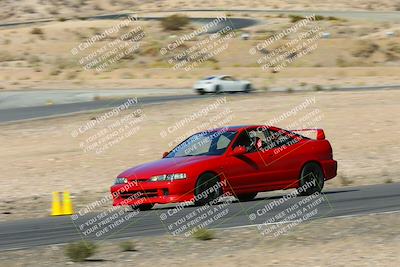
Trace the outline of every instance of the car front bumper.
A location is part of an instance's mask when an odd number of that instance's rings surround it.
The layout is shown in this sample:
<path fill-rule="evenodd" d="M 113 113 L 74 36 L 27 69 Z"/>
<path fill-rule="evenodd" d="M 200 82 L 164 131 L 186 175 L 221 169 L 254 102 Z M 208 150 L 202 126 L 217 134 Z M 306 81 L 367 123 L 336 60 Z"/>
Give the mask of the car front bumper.
<path fill-rule="evenodd" d="M 145 204 L 162 204 L 192 201 L 194 196 L 193 192 L 188 188 L 194 188 L 189 186 L 183 181 L 165 182 L 142 182 L 131 185 L 127 188 L 124 184 L 113 185 L 110 190 L 113 198 L 113 206 L 120 206 L 125 205 L 134 206 Z"/>

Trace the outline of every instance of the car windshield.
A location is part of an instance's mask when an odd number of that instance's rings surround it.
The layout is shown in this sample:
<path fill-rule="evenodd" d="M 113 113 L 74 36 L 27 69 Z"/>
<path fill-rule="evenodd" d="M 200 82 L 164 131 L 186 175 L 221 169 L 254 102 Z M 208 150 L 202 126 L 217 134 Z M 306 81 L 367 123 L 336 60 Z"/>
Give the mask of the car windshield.
<path fill-rule="evenodd" d="M 215 76 L 208 76 L 210 77 L 206 77 L 202 80 L 211 80 L 215 78 Z"/>
<path fill-rule="evenodd" d="M 195 134 L 190 137 L 173 149 L 165 158 L 184 157 L 189 156 L 212 155 L 222 155 L 226 150 L 229 145 L 234 138 L 237 132 L 233 131 L 214 131 L 210 132 L 204 132 Z"/>

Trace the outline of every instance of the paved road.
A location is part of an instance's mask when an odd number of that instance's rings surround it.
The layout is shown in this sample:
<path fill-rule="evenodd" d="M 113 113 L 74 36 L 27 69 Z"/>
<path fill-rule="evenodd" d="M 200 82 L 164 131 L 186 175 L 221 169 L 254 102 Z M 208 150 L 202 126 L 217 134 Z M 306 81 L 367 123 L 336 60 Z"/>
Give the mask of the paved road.
<path fill-rule="evenodd" d="M 7 102 L 7 97 L 3 97 L 5 93 L 0 93 L 0 124 L 35 119 L 39 119 L 88 112 L 105 109 L 111 109 L 125 102 L 128 99 L 118 99 L 104 100 L 70 103 L 45 106 L 25 107 L 8 108 L 3 109 L 2 106 L 6 106 L 9 104 L 1 102 Z M 182 100 L 199 99 L 214 97 L 221 97 L 214 95 L 207 95 L 201 96 L 194 94 L 180 95 L 146 96 L 142 97 L 135 93 L 135 95 L 139 97 L 139 105 L 144 105 L 162 103 L 174 101 L 178 102 Z M 381 86 L 356 86 L 336 88 L 335 91 L 361 91 L 384 90 L 396 90 L 400 89 L 400 85 L 383 85 Z M 269 93 L 281 93 L 286 91 L 286 88 L 272 88 Z M 76 99 L 69 95 L 67 100 L 75 101 Z M 297 91 L 303 91 L 300 87 L 294 90 Z M 235 94 L 234 97 L 241 97 L 241 94 Z M 253 92 L 253 94 L 263 94 L 259 92 Z M 53 99 L 57 99 L 55 95 Z M 34 91 L 30 91 L 31 94 Z M 16 99 L 12 100 L 15 102 Z"/>
<path fill-rule="evenodd" d="M 67 115 L 84 112 L 106 109 L 111 109 L 120 105 L 127 101 L 127 99 L 111 99 L 109 100 L 103 100 L 74 103 L 61 104 L 57 105 L 39 106 L 34 107 L 12 108 L 0 110 L 0 123 L 12 122 L 33 119 L 40 119 L 58 116 Z M 207 97 L 214 97 L 212 96 L 200 96 L 193 94 L 189 95 L 156 96 L 142 97 L 138 98 L 138 105 L 144 105 L 184 100 L 193 99 L 199 99 Z"/>
<path fill-rule="evenodd" d="M 142 236 L 158 235 L 172 232 L 167 229 L 181 218 L 188 218 L 194 212 L 201 214 L 198 207 L 188 206 L 178 211 L 163 221 L 159 218 L 164 214 L 172 213 L 172 208 L 157 208 L 153 210 L 139 213 L 131 212 L 123 214 L 131 217 L 127 223 L 122 223 L 113 230 L 97 239 L 94 233 L 85 237 L 82 233 L 89 228 L 84 227 L 82 232 L 78 229 L 82 224 L 92 218 L 99 216 L 99 213 L 94 213 L 78 218 L 74 223 L 70 216 L 38 219 L 30 219 L 0 223 L 0 250 L 7 250 L 44 245 L 64 243 L 84 238 L 100 240 Z M 400 207 L 400 183 L 343 188 L 324 190 L 323 201 L 315 207 L 319 212 L 311 219 L 317 219 L 321 217 L 331 217 L 367 214 L 379 212 L 398 211 Z M 282 194 L 272 193 L 261 194 L 253 201 L 241 203 L 222 203 L 211 207 L 222 211 L 228 209 L 227 213 L 220 219 L 211 224 L 210 228 L 222 228 L 233 227 L 264 223 L 268 219 L 289 208 L 296 204 L 304 203 L 306 197 L 291 198 L 282 204 L 263 214 L 262 208 L 269 204 L 284 199 Z M 250 215 L 260 213 L 255 220 L 250 220 Z"/>

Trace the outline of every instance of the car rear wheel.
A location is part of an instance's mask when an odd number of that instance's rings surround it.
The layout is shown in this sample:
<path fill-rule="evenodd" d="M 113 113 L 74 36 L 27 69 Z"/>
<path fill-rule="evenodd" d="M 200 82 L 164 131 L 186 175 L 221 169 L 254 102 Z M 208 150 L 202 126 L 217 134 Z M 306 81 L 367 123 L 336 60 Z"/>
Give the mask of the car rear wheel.
<path fill-rule="evenodd" d="M 256 197 L 257 193 L 249 193 L 247 194 L 243 194 L 237 195 L 237 199 L 241 202 L 244 202 L 252 200 Z"/>
<path fill-rule="evenodd" d="M 247 93 L 248 93 L 252 90 L 251 85 L 252 84 L 247 84 L 244 89 L 244 92 Z"/>
<path fill-rule="evenodd" d="M 132 209 L 142 211 L 146 211 L 152 209 L 154 206 L 154 204 L 140 204 L 142 205 L 132 206 Z"/>
<path fill-rule="evenodd" d="M 204 95 L 205 93 L 206 92 L 202 89 L 198 89 L 200 90 L 197 90 L 197 93 L 200 95 Z"/>
<path fill-rule="evenodd" d="M 323 172 L 320 166 L 316 163 L 312 162 L 305 165 L 302 170 L 300 178 L 300 185 L 301 191 L 298 195 L 305 196 L 311 195 L 317 192 L 319 193 L 322 191 L 324 184 L 324 177 Z"/>
<path fill-rule="evenodd" d="M 215 92 L 214 90 L 215 94 L 220 94 L 221 93 L 221 89 L 220 85 L 216 85 L 215 88 Z"/>
<path fill-rule="evenodd" d="M 222 189 L 220 185 L 219 184 L 219 179 L 217 175 L 213 173 L 206 173 L 202 175 L 201 175 L 198 180 L 196 185 L 195 192 L 195 205 L 204 205 L 214 201 L 218 199 L 222 194 Z"/>

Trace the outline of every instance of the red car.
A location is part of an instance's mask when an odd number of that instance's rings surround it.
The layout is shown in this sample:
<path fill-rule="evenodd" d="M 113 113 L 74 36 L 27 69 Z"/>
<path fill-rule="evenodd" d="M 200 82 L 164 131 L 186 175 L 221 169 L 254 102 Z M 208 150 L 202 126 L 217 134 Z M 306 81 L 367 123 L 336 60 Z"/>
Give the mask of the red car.
<path fill-rule="evenodd" d="M 235 196 L 241 201 L 247 201 L 253 199 L 258 192 L 303 187 L 302 195 L 308 195 L 321 191 L 324 185 L 324 181 L 335 177 L 337 173 L 337 162 L 333 159 L 332 148 L 321 129 L 286 130 L 275 127 L 262 125 L 253 126 L 231 126 L 198 133 L 191 136 L 169 152 L 165 152 L 161 160 L 143 164 L 127 170 L 120 174 L 111 188 L 114 206 L 121 205 L 128 205 L 141 210 L 151 209 L 156 203 L 161 204 L 192 201 L 196 204 L 201 205 L 216 200 L 223 194 L 230 194 Z M 317 137 L 314 139 L 298 134 L 299 131 L 317 131 Z"/>

